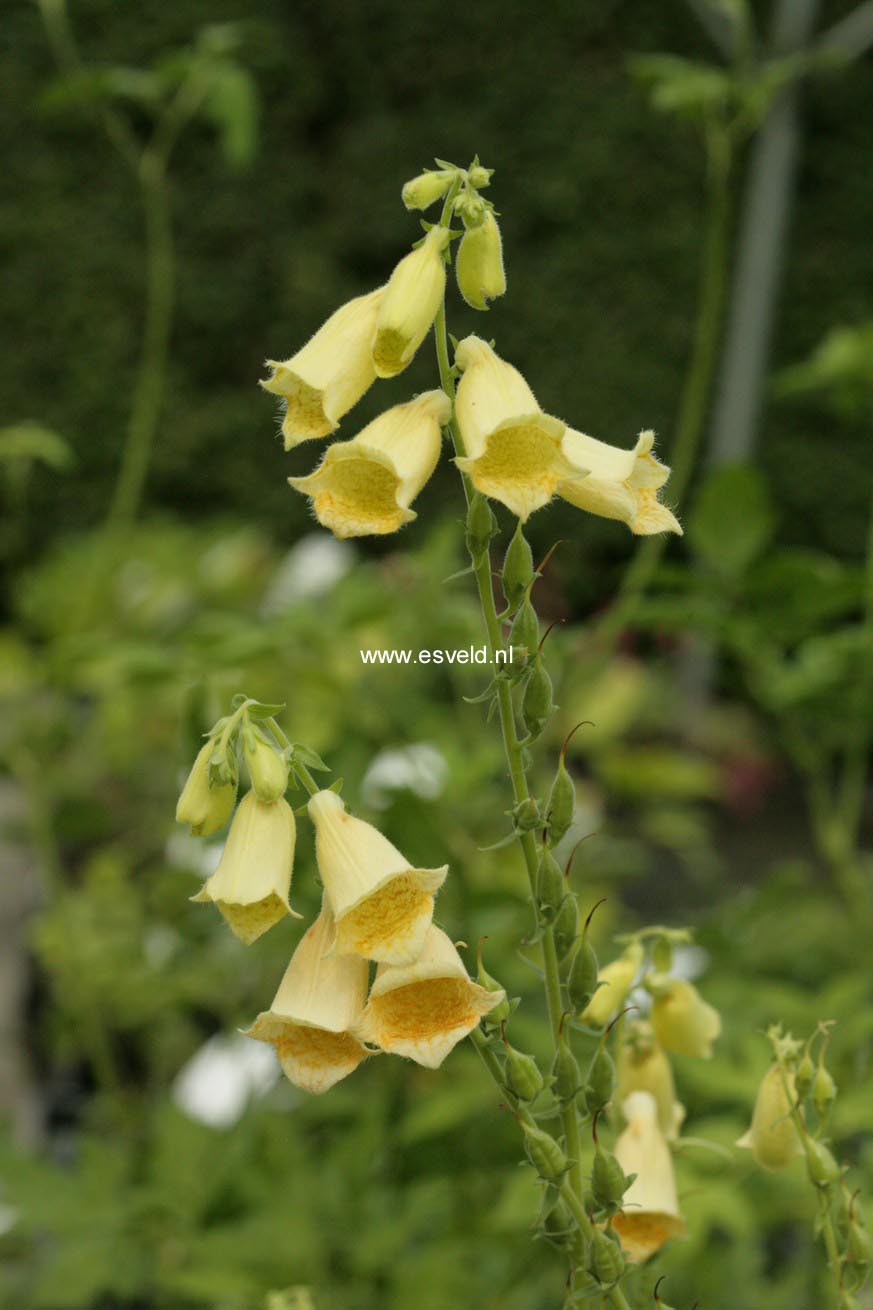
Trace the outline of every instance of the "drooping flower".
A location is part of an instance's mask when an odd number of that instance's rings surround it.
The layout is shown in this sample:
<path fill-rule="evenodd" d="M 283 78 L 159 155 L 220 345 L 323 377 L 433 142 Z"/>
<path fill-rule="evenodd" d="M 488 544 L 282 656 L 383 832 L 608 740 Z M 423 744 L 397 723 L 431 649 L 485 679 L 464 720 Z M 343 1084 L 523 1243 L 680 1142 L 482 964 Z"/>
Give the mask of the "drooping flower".
<path fill-rule="evenodd" d="M 319 871 L 335 921 L 335 940 L 331 948 L 340 954 L 349 953 L 389 964 L 406 965 L 418 958 L 433 916 L 434 894 L 444 881 L 449 868 L 416 869 L 375 827 L 347 813 L 338 794 L 324 789 L 311 798 L 307 807 L 316 829 L 316 854 Z"/>
<path fill-rule="evenodd" d="M 624 521 L 634 534 L 645 535 L 666 531 L 682 534 L 682 529 L 674 515 L 658 498 L 658 493 L 668 479 L 670 470 L 653 456 L 654 433 L 650 430 L 641 432 L 633 450 L 623 450 L 568 428 L 562 438 L 562 450 L 570 464 L 589 471 L 586 477 L 564 481 L 557 488 L 558 495 L 575 506 L 599 516 Z"/>
<path fill-rule="evenodd" d="M 454 169 L 443 168 L 436 170 L 427 170 L 406 182 L 402 189 L 402 199 L 407 210 L 424 210 L 446 194 L 458 174 Z"/>
<path fill-rule="evenodd" d="M 598 974 L 598 986 L 590 1002 L 580 1017 L 582 1022 L 602 1028 L 624 1003 L 636 977 L 644 953 L 640 942 L 632 942 L 620 957 L 601 968 Z"/>
<path fill-rule="evenodd" d="M 272 376 L 259 384 L 266 390 L 281 397 L 287 406 L 282 425 L 285 448 L 289 449 L 306 440 L 323 437 L 335 431 L 341 418 L 352 408 L 376 379 L 371 348 L 377 317 L 386 290 L 382 288 L 351 300 L 335 311 L 315 334 L 293 357 L 281 362 L 267 360 Z"/>
<path fill-rule="evenodd" d="M 268 1011 L 260 1013 L 245 1035 L 273 1045 L 287 1079 L 303 1090 L 316 1094 L 323 1093 L 352 1072 L 370 1053 L 354 1033 L 367 998 L 368 964 L 361 956 L 325 954 L 335 933 L 330 907 L 325 900 L 320 914 L 299 942 Z"/>
<path fill-rule="evenodd" d="M 426 1068 L 438 1068 L 454 1046 L 476 1027 L 482 1017 L 506 999 L 503 989 L 489 991 L 470 979 L 455 947 L 445 933 L 430 924 L 418 959 L 406 966 L 380 964 L 357 1032 L 362 1040 L 373 1043 L 386 1052 L 408 1057 Z"/>
<path fill-rule="evenodd" d="M 686 1225 L 680 1213 L 670 1150 L 659 1126 L 655 1099 L 647 1091 L 635 1091 L 627 1098 L 622 1107 L 627 1126 L 616 1142 L 614 1154 L 625 1174 L 637 1175 L 624 1194 L 621 1211 L 613 1217 L 612 1223 L 629 1260 L 640 1263 L 653 1254 L 669 1239 L 686 1235 Z"/>
<path fill-rule="evenodd" d="M 456 395 L 456 413 L 466 453 L 455 461 L 460 469 L 468 474 L 475 488 L 484 495 L 501 502 L 522 520 L 549 502 L 561 482 L 585 473 L 570 463 L 560 448 L 566 425 L 560 420 L 543 413 L 525 379 L 514 367 L 500 358 L 487 343 L 472 334 L 460 343 L 455 354 L 455 363 L 463 373 Z"/>
<path fill-rule="evenodd" d="M 651 1025 L 645 1021 L 635 1021 L 622 1035 L 616 1055 L 616 1086 L 615 1103 L 620 1107 L 633 1092 L 646 1090 L 654 1099 L 657 1106 L 659 1126 L 668 1141 L 676 1138 L 685 1116 L 685 1109 L 677 1100 L 672 1068 L 664 1050 L 655 1039 Z"/>
<path fill-rule="evenodd" d="M 468 228 L 461 240 L 456 257 L 456 277 L 459 290 L 464 299 L 472 308 L 483 311 L 488 309 L 487 301 L 503 295 L 506 291 L 506 278 L 503 259 L 501 234 L 492 209 L 486 209 L 481 222 Z"/>
<path fill-rule="evenodd" d="M 444 296 L 446 279 L 444 251 L 449 239 L 448 230 L 436 225 L 428 231 L 422 242 L 396 265 L 389 280 L 377 317 L 372 343 L 372 358 L 376 376 L 384 378 L 395 376 L 406 368 L 429 331 Z"/>
<path fill-rule="evenodd" d="M 656 1038 L 669 1051 L 698 1058 L 711 1058 L 712 1044 L 721 1033 L 721 1018 L 715 1008 L 705 1002 L 692 984 L 684 980 L 655 975 L 646 981 L 654 997 L 651 1014 L 651 1022 Z"/>
<path fill-rule="evenodd" d="M 214 749 L 214 743 L 211 739 L 199 751 L 178 800 L 175 817 L 177 822 L 188 824 L 194 836 L 208 836 L 219 830 L 229 818 L 235 803 L 237 788 L 236 783 L 228 783 L 212 786 L 209 781 L 209 762 Z"/>
<path fill-rule="evenodd" d="M 757 1163 L 767 1170 L 778 1170 L 787 1166 L 796 1155 L 804 1153 L 802 1143 L 791 1113 L 795 1091 L 793 1074 L 786 1073 L 785 1083 L 778 1063 L 774 1062 L 763 1078 L 757 1094 L 750 1128 L 735 1144 L 751 1150 Z"/>
<path fill-rule="evenodd" d="M 218 868 L 191 901 L 215 904 L 236 936 L 246 944 L 252 943 L 286 914 L 302 917 L 289 906 L 288 898 L 292 873 L 296 834 L 293 811 L 283 798 L 268 804 L 260 801 L 254 791 L 249 791 L 240 803 L 234 816 Z"/>
<path fill-rule="evenodd" d="M 409 507 L 433 472 L 440 456 L 441 426 L 448 421 L 451 405 L 445 394 L 439 389 L 418 395 L 413 401 L 397 405 L 379 416 L 350 441 L 330 445 L 320 466 L 311 475 L 288 479 L 291 486 L 309 496 L 319 522 L 332 531 L 337 538 L 392 533 L 417 516 Z"/>

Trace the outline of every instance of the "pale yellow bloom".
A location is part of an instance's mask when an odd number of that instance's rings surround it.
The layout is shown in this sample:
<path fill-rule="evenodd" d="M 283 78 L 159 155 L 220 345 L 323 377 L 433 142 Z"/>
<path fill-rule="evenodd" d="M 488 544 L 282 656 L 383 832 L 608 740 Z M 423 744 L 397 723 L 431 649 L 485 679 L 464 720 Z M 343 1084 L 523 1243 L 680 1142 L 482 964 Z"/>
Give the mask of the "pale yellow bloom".
<path fill-rule="evenodd" d="M 451 405 L 445 394 L 439 389 L 421 394 L 409 403 L 397 405 L 379 416 L 350 441 L 329 446 L 321 465 L 310 476 L 287 479 L 293 488 L 311 497 L 318 521 L 340 538 L 392 533 L 417 516 L 409 507 L 435 469 L 441 449 L 441 426 L 448 421 Z"/>
<path fill-rule="evenodd" d="M 635 534 L 645 535 L 666 531 L 682 534 L 682 529 L 674 515 L 658 498 L 658 493 L 668 479 L 670 470 L 653 457 L 654 432 L 642 431 L 633 450 L 623 450 L 568 428 L 563 436 L 562 449 L 569 463 L 589 473 L 581 479 L 562 482 L 557 489 L 560 496 L 575 506 L 599 516 L 624 521 Z"/>
<path fill-rule="evenodd" d="M 446 229 L 436 226 L 429 230 L 421 244 L 398 263 L 389 280 L 376 322 L 372 345 L 373 364 L 377 376 L 385 378 L 394 376 L 406 368 L 429 331 L 444 296 L 446 279 L 445 261 L 443 255 L 449 236 Z"/>
<path fill-rule="evenodd" d="M 623 1196 L 621 1212 L 612 1220 L 628 1260 L 641 1263 L 653 1254 L 669 1239 L 686 1235 L 686 1225 L 680 1214 L 671 1154 L 658 1122 L 657 1106 L 653 1097 L 647 1091 L 636 1091 L 628 1097 L 621 1108 L 628 1126 L 616 1141 L 614 1153 L 624 1172 L 637 1175 Z"/>
<path fill-rule="evenodd" d="M 786 1167 L 796 1155 L 803 1153 L 803 1147 L 796 1127 L 790 1113 L 795 1095 L 794 1077 L 790 1074 L 786 1075 L 788 1086 L 787 1092 L 778 1064 L 774 1063 L 765 1075 L 758 1090 L 750 1128 L 736 1143 L 740 1147 L 751 1149 L 757 1163 L 767 1170 L 776 1170 Z"/>
<path fill-rule="evenodd" d="M 370 1053 L 352 1031 L 360 1019 L 366 1001 L 369 969 L 366 959 L 325 953 L 335 932 L 330 907 L 325 903 L 319 916 L 306 932 L 295 950 L 269 1010 L 259 1015 L 245 1035 L 273 1044 L 285 1075 L 293 1084 L 310 1093 L 323 1093 L 353 1071 Z"/>
<path fill-rule="evenodd" d="M 656 1040 L 650 1024 L 644 1021 L 635 1021 L 619 1042 L 616 1060 L 616 1090 L 615 1101 L 619 1107 L 632 1092 L 647 1091 L 656 1101 L 660 1128 L 667 1140 L 675 1140 L 685 1116 L 684 1107 L 677 1101 L 672 1067 L 664 1050 Z"/>
<path fill-rule="evenodd" d="M 326 436 L 336 430 L 342 417 L 357 403 L 376 379 L 371 350 L 373 334 L 385 291 L 384 287 L 348 302 L 335 311 L 309 341 L 291 358 L 282 362 L 268 360 L 266 364 L 274 370 L 272 376 L 260 384 L 264 389 L 281 397 L 287 403 L 282 428 L 286 450 L 303 441 Z"/>
<path fill-rule="evenodd" d="M 464 442 L 465 455 L 456 459 L 457 466 L 468 475 L 479 492 L 504 504 L 522 520 L 549 502 L 562 480 L 585 475 L 562 454 L 561 443 L 567 425 L 558 419 L 543 413 L 525 379 L 515 368 L 501 359 L 487 343 L 472 334 L 459 344 L 454 361 L 463 374 L 456 395 L 456 415 Z"/>
<path fill-rule="evenodd" d="M 347 813 L 339 795 L 324 789 L 311 798 L 307 807 L 316 829 L 316 854 L 319 871 L 336 923 L 334 950 L 396 965 L 407 965 L 418 958 L 433 916 L 434 894 L 446 879 L 448 865 L 433 869 L 413 868 L 401 853 L 373 826 Z"/>
<path fill-rule="evenodd" d="M 507 291 L 500 230 L 492 210 L 486 210 L 482 223 L 467 229 L 460 243 L 456 257 L 456 274 L 458 287 L 465 301 L 473 308 L 484 311 L 488 309 L 487 301 L 503 295 Z"/>
<path fill-rule="evenodd" d="M 712 1044 L 721 1033 L 721 1019 L 715 1008 L 705 1002 L 692 984 L 684 980 L 655 978 L 648 981 L 654 996 L 651 1014 L 652 1026 L 656 1037 L 668 1051 L 699 1058 L 711 1058 Z"/>
<path fill-rule="evenodd" d="M 620 957 L 600 969 L 598 976 L 598 986 L 589 1004 L 580 1016 L 582 1023 L 602 1028 L 623 1005 L 632 986 L 643 958 L 643 948 L 639 942 L 632 942 Z"/>
<path fill-rule="evenodd" d="M 283 798 L 271 803 L 261 802 L 251 790 L 240 803 L 234 816 L 218 867 L 198 894 L 189 899 L 198 902 L 214 902 L 236 936 L 246 944 L 253 942 L 286 914 L 301 917 L 288 903 L 294 856 L 296 829 L 293 811 Z"/>
<path fill-rule="evenodd" d="M 446 194 L 457 174 L 452 169 L 441 169 L 436 171 L 428 170 L 406 182 L 402 190 L 402 199 L 407 210 L 424 210 Z"/>
<path fill-rule="evenodd" d="M 456 949 L 445 933 L 431 924 L 416 962 L 401 966 L 379 965 L 357 1033 L 363 1040 L 372 1043 L 387 1052 L 408 1057 L 426 1068 L 438 1068 L 454 1046 L 477 1026 L 481 1018 L 506 999 L 504 990 L 490 991 L 471 981 Z"/>
<path fill-rule="evenodd" d="M 193 835 L 208 836 L 219 830 L 229 818 L 234 806 L 237 788 L 235 783 L 222 784 L 216 787 L 210 786 L 208 772 L 209 761 L 214 749 L 214 742 L 210 740 L 200 749 L 178 800 L 175 817 L 177 822 L 188 824 Z"/>

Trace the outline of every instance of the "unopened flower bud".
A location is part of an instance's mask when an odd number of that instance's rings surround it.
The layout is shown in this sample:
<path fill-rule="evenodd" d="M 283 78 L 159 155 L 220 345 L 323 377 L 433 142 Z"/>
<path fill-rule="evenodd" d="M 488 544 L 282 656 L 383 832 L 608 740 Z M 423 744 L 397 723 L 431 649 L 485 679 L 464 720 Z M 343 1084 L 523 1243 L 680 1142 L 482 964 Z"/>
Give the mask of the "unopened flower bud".
<path fill-rule="evenodd" d="M 835 1098 L 837 1093 L 837 1089 L 834 1079 L 824 1064 L 820 1062 L 817 1068 L 812 1089 L 813 1102 L 820 1118 L 824 1118 Z"/>
<path fill-rule="evenodd" d="M 565 896 L 565 889 L 562 871 L 549 850 L 544 848 L 537 868 L 536 881 L 537 902 L 540 914 L 545 922 L 550 923 L 555 920 Z"/>
<path fill-rule="evenodd" d="M 507 1043 L 506 1048 L 505 1076 L 508 1089 L 519 1099 L 526 1102 L 533 1101 L 543 1089 L 545 1084 L 542 1074 L 534 1058 Z"/>
<path fill-rule="evenodd" d="M 548 1133 L 536 1126 L 522 1120 L 521 1125 L 524 1135 L 526 1152 L 531 1163 L 541 1178 L 550 1182 L 559 1182 L 568 1169 L 568 1161 L 559 1143 Z"/>
<path fill-rule="evenodd" d="M 808 1048 L 802 1058 L 795 1073 L 795 1086 L 798 1098 L 803 1101 L 811 1090 L 815 1074 L 815 1066 Z"/>
<path fill-rule="evenodd" d="M 559 765 L 549 795 L 546 808 L 548 823 L 549 842 L 552 846 L 557 845 L 569 829 L 572 823 L 575 811 L 576 796 L 575 787 L 565 764 L 563 751 L 559 758 Z"/>
<path fill-rule="evenodd" d="M 200 749 L 178 800 L 176 811 L 176 821 L 190 825 L 191 834 L 198 836 L 209 836 L 224 826 L 234 807 L 237 789 L 235 781 L 215 786 L 209 784 L 209 762 L 215 747 L 214 741 L 210 740 Z"/>
<path fill-rule="evenodd" d="M 841 1174 L 839 1166 L 830 1150 L 821 1142 L 808 1136 L 805 1141 L 805 1148 L 807 1160 L 807 1171 L 811 1182 L 818 1187 L 826 1187 L 839 1181 Z"/>
<path fill-rule="evenodd" d="M 624 1269 L 625 1261 L 620 1247 L 614 1239 L 596 1227 L 593 1232 L 589 1249 L 588 1270 L 595 1279 L 604 1286 L 612 1286 L 618 1281 Z"/>
<path fill-rule="evenodd" d="M 712 1044 L 721 1033 L 721 1020 L 717 1011 L 704 1001 L 694 986 L 685 980 L 665 978 L 658 974 L 646 982 L 654 997 L 651 1020 L 656 1037 L 666 1049 L 681 1054 L 698 1058 L 712 1058 Z"/>
<path fill-rule="evenodd" d="M 494 170 L 485 168 L 480 165 L 476 164 L 468 170 L 468 179 L 470 186 L 477 190 L 482 190 L 489 186 Z"/>
<path fill-rule="evenodd" d="M 502 572 L 502 588 L 508 605 L 512 611 L 523 601 L 534 576 L 533 558 L 530 546 L 524 535 L 520 519 L 505 555 Z"/>
<path fill-rule="evenodd" d="M 750 1148 L 757 1163 L 769 1171 L 785 1168 L 803 1149 L 791 1114 L 795 1092 L 794 1081 L 789 1073 L 783 1074 L 778 1063 L 774 1063 L 766 1073 L 758 1090 L 750 1129 L 736 1142 L 739 1147 Z"/>
<path fill-rule="evenodd" d="M 456 175 L 454 171 L 446 169 L 428 170 L 405 183 L 402 190 L 402 200 L 407 210 L 424 210 L 447 193 Z"/>
<path fill-rule="evenodd" d="M 253 789 L 259 800 L 268 803 L 273 802 L 284 796 L 288 783 L 288 767 L 286 761 L 264 737 L 249 725 L 242 732 L 244 758 L 249 771 Z"/>
<path fill-rule="evenodd" d="M 501 234 L 493 212 L 489 208 L 480 222 L 468 227 L 460 243 L 456 258 L 456 272 L 458 287 L 464 299 L 473 309 L 488 310 L 488 301 L 505 294 L 507 285 L 503 260 Z"/>

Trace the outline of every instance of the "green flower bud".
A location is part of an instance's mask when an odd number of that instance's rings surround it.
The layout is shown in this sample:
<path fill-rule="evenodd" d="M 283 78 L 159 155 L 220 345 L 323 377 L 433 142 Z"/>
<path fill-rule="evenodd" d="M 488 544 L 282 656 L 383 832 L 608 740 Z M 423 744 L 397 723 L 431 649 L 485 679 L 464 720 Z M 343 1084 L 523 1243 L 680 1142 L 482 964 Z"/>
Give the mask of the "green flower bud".
<path fill-rule="evenodd" d="M 488 310 L 488 301 L 505 294 L 507 285 L 503 259 L 501 234 L 492 210 L 487 208 L 480 222 L 468 227 L 460 243 L 456 259 L 456 272 L 458 288 L 463 298 L 473 309 Z"/>
<path fill-rule="evenodd" d="M 442 169 L 437 171 L 428 170 L 405 183 L 402 190 L 402 200 L 407 210 L 424 210 L 447 193 L 457 174 L 454 170 Z"/>
<path fill-rule="evenodd" d="M 553 932 L 556 950 L 560 961 L 566 960 L 575 943 L 578 932 L 578 908 L 576 898 L 573 894 L 566 894 L 561 904 L 553 925 Z"/>
<path fill-rule="evenodd" d="M 288 767 L 286 762 L 273 745 L 248 724 L 242 731 L 243 754 L 251 779 L 253 789 L 259 800 L 270 804 L 284 796 L 288 783 Z"/>
<path fill-rule="evenodd" d="M 468 178 L 470 186 L 477 190 L 482 190 L 489 186 L 494 170 L 486 168 L 478 164 L 474 164 L 468 171 Z"/>
<path fill-rule="evenodd" d="M 596 1143 L 591 1175 L 591 1186 L 592 1194 L 599 1207 L 610 1212 L 619 1206 L 623 1196 L 632 1181 L 624 1172 L 616 1157 L 610 1152 L 605 1151 L 600 1145 Z"/>
<path fill-rule="evenodd" d="M 812 1092 L 814 1105 L 820 1118 L 824 1118 L 835 1098 L 837 1093 L 837 1088 L 834 1080 L 827 1068 L 820 1062 L 817 1069 L 813 1083 Z"/>
<path fill-rule="evenodd" d="M 556 845 L 570 828 L 574 817 L 576 798 L 575 786 L 565 764 L 563 751 L 560 756 L 558 768 L 550 790 L 546 808 L 549 840 L 551 845 Z"/>
<path fill-rule="evenodd" d="M 625 1261 L 620 1247 L 616 1240 L 596 1227 L 593 1232 L 589 1250 L 588 1271 L 602 1286 L 612 1286 L 618 1281 L 624 1269 Z"/>
<path fill-rule="evenodd" d="M 534 738 L 539 736 L 555 708 L 553 697 L 552 681 L 538 654 L 533 668 L 527 678 L 522 699 L 522 716 L 527 732 Z"/>
<path fill-rule="evenodd" d="M 487 499 L 477 492 L 473 495 L 468 508 L 466 530 L 466 542 L 468 550 L 475 562 L 479 563 L 487 551 L 491 540 L 496 531 L 496 520 Z"/>
<path fill-rule="evenodd" d="M 547 923 L 554 922 L 561 908 L 565 895 L 564 877 L 561 870 L 550 851 L 544 848 L 538 866 L 536 878 L 536 889 L 538 906 L 541 917 Z"/>
<path fill-rule="evenodd" d="M 839 1181 L 841 1171 L 832 1153 L 824 1144 L 808 1136 L 804 1143 L 807 1160 L 807 1171 L 811 1182 L 818 1187 L 826 1187 Z"/>
<path fill-rule="evenodd" d="M 526 1152 L 531 1163 L 541 1178 L 550 1182 L 559 1182 L 567 1171 L 568 1161 L 560 1145 L 550 1134 L 539 1128 L 522 1120 L 521 1125 L 524 1135 Z"/>
<path fill-rule="evenodd" d="M 534 576 L 533 559 L 531 549 L 523 533 L 520 519 L 505 555 L 502 572 L 502 588 L 508 605 L 513 612 L 524 598 Z"/>
<path fill-rule="evenodd" d="M 798 1098 L 803 1101 L 811 1090 L 815 1075 L 815 1067 L 808 1048 L 802 1057 L 795 1074 L 795 1086 Z"/>
<path fill-rule="evenodd" d="M 519 1099 L 528 1102 L 532 1101 L 538 1096 L 545 1086 L 544 1078 L 534 1058 L 514 1048 L 507 1042 L 506 1051 L 505 1075 L 507 1088 Z"/>
<path fill-rule="evenodd" d="M 530 656 L 536 652 L 539 639 L 539 625 L 536 613 L 529 599 L 525 597 L 515 616 L 510 631 L 510 644 L 514 647 L 523 647 Z"/>
<path fill-rule="evenodd" d="M 616 1075 L 614 1063 L 610 1054 L 605 1045 L 605 1041 L 601 1039 L 593 1058 L 586 1077 L 585 1094 L 589 1112 L 593 1114 L 597 1113 L 606 1107 L 612 1099 L 615 1087 Z"/>
<path fill-rule="evenodd" d="M 585 934 L 580 939 L 567 975 L 567 992 L 573 1010 L 577 1012 L 585 1009 L 591 1000 L 596 987 L 598 974 L 598 963 L 596 955 Z"/>
<path fill-rule="evenodd" d="M 209 762 L 215 747 L 215 741 L 211 739 L 199 751 L 179 798 L 176 810 L 176 822 L 189 824 L 192 835 L 208 836 L 222 828 L 230 816 L 235 803 L 237 787 L 235 781 L 213 786 L 209 780 Z"/>
<path fill-rule="evenodd" d="M 568 1043 L 562 1035 L 558 1042 L 551 1071 L 553 1091 L 557 1099 L 564 1103 L 574 1101 L 582 1088 L 582 1081 L 580 1068 Z"/>

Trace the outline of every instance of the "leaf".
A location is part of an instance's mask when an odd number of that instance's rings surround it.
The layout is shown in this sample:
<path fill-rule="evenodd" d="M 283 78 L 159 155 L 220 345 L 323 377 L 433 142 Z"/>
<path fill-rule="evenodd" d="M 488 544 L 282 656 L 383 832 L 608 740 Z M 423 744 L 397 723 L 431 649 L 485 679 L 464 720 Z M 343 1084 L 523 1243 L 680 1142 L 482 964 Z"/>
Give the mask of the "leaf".
<path fill-rule="evenodd" d="M 750 465 L 734 464 L 711 471 L 698 493 L 687 523 L 686 536 L 694 554 L 715 572 L 730 578 L 738 577 L 760 556 L 772 538 L 774 526 L 774 517 L 769 494 L 761 474 Z"/>
<path fill-rule="evenodd" d="M 256 155 L 258 138 L 258 101 L 255 83 L 249 72 L 230 60 L 221 60 L 213 63 L 209 70 L 209 88 L 203 106 L 203 112 L 216 128 L 226 160 L 232 168 L 242 170 L 249 166 Z"/>
<path fill-rule="evenodd" d="M 292 759 L 292 764 L 295 759 L 308 768 L 318 771 L 329 772 L 330 768 L 313 749 L 305 745 L 295 743 L 292 747 L 293 754 Z"/>
<path fill-rule="evenodd" d="M 57 471 L 63 471 L 71 467 L 74 462 L 74 456 L 71 447 L 58 433 L 35 422 L 27 421 L 0 429 L 0 460 L 30 459 L 39 461 Z"/>

